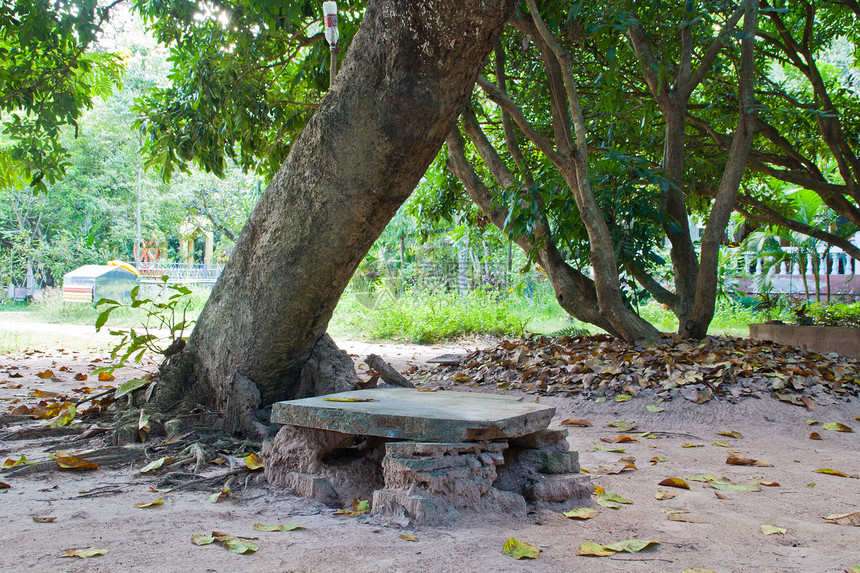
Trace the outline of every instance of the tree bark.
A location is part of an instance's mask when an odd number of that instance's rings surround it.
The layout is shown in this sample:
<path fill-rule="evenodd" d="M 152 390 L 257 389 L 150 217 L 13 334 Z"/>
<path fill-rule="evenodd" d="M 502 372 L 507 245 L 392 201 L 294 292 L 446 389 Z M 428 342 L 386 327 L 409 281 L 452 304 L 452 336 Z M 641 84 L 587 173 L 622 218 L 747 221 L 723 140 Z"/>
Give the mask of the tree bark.
<path fill-rule="evenodd" d="M 471 90 L 479 69 L 513 10 L 513 0 L 427 0 L 420 2 L 369 0 L 363 22 L 331 90 L 292 148 L 291 152 L 267 188 L 238 239 L 234 251 L 199 318 L 185 350 L 166 365 L 158 397 L 161 405 L 202 403 L 221 410 L 229 399 L 229 382 L 236 372 L 251 381 L 260 394 L 260 406 L 320 391 L 302 382 L 304 367 L 325 331 L 334 309 L 353 272 L 403 201 L 409 196 L 440 147 Z"/>
<path fill-rule="evenodd" d="M 743 27 L 744 37 L 742 44 L 741 67 L 739 75 L 739 102 L 738 121 L 728 158 L 701 242 L 701 256 L 694 301 L 687 320 L 679 325 L 683 336 L 702 339 L 707 333 L 707 329 L 715 313 L 716 291 L 718 279 L 719 250 L 727 224 L 737 198 L 739 187 L 750 151 L 755 129 L 755 113 L 753 88 L 755 71 L 754 56 L 754 47 L 758 10 L 758 0 L 747 0 Z"/>

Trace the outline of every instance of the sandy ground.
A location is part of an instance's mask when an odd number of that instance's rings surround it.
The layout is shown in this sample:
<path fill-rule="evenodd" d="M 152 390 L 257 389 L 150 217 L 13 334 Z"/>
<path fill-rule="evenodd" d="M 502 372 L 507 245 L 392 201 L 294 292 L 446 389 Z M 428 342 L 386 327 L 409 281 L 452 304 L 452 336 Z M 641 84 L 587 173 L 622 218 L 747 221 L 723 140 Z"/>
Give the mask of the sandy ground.
<path fill-rule="evenodd" d="M 208 491 L 151 492 L 157 478 L 139 474 L 142 462 L 89 472 L 52 472 L 8 478 L 0 471 L 0 480 L 12 487 L 0 490 L 0 571 L 46 571 L 321 572 L 438 571 L 539 572 L 580 571 L 679 572 L 696 566 L 722 572 L 841 572 L 860 565 L 860 528 L 826 523 L 823 516 L 860 511 L 860 480 L 812 472 L 827 467 L 849 474 L 860 474 L 859 432 L 842 433 L 820 430 L 822 422 L 840 422 L 860 431 L 858 402 L 838 402 L 809 411 L 771 399 L 749 399 L 733 404 L 714 400 L 700 405 L 682 400 L 664 403 L 665 412 L 648 412 L 648 396 L 641 394 L 629 402 L 597 404 L 576 399 L 542 397 L 539 402 L 556 407 L 553 426 L 568 418 L 587 419 L 591 427 L 570 428 L 570 447 L 580 452 L 582 467 L 593 470 L 593 483 L 634 502 L 614 510 L 595 506 L 602 513 L 587 521 L 573 521 L 556 512 L 537 509 L 522 520 L 500 515 L 467 515 L 447 527 L 399 527 L 370 516 L 350 517 L 333 514 L 335 509 L 270 488 L 254 476 L 246 484 L 233 484 L 234 500 L 207 503 Z M 48 339 L 37 353 L 20 348 L 0 358 L 0 416 L 12 405 L 33 402 L 29 389 L 65 391 L 82 384 L 71 379 L 75 373 L 89 373 L 97 366 L 92 349 L 104 344 L 88 327 L 40 326 L 0 316 L 0 335 L 15 332 Z M 373 345 L 338 340 L 357 362 L 370 351 L 381 355 L 403 371 L 441 354 L 468 351 L 468 346 Z M 778 482 L 757 492 L 728 491 L 723 500 L 701 482 L 689 481 L 690 491 L 657 486 L 665 477 L 683 477 L 716 473 L 737 482 Z M 49 448 L 58 449 L 75 435 L 39 441 L 9 438 L 10 427 L 0 427 L 0 460 L 25 455 L 32 461 L 46 461 Z M 577 556 L 577 547 L 586 540 L 605 544 L 631 538 L 661 540 L 657 547 L 638 553 L 596 558 Z M 255 538 L 260 550 L 250 555 L 236 555 L 216 545 L 194 546 L 191 536 L 214 531 Z M 656 431 L 660 437 L 622 444 L 600 442 L 618 433 L 605 425 L 620 419 L 638 423 L 635 432 Z M 538 560 L 515 560 L 501 553 L 503 543 L 512 536 L 542 548 Z M 774 467 L 726 466 L 727 448 L 712 443 L 724 442 L 745 456 L 770 462 Z M 66 549 L 88 547 L 108 548 L 109 554 L 89 559 L 60 559 Z M 266 533 L 253 530 L 254 523 L 304 523 L 304 530 Z M 613 475 L 598 473 L 601 467 L 620 468 L 619 459 L 633 455 L 637 469 Z M 695 523 L 667 520 L 668 510 L 686 510 Z M 764 523 L 784 527 L 786 534 L 764 535 L 759 529 Z M 35 373 L 51 367 L 59 381 L 40 380 Z M 161 498 L 163 505 L 148 509 L 135 509 L 134 504 Z M 678 494 L 660 502 L 653 496 L 660 488 Z M 588 451 L 599 444 L 626 452 Z M 717 432 L 740 431 L 742 439 L 722 437 Z M 37 523 L 33 517 L 55 517 L 54 523 Z M 823 440 L 809 440 L 810 431 L 818 431 Z M 667 460 L 651 466 L 649 460 L 659 455 Z M 418 541 L 403 540 L 401 534 L 414 535 Z"/>

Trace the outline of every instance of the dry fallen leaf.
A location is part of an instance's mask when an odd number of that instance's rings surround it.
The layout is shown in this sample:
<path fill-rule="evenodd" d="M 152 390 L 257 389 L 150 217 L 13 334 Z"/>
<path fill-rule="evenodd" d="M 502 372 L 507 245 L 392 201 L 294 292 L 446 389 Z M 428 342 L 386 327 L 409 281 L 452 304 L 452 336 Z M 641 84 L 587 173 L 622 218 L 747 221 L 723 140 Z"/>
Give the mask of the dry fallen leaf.
<path fill-rule="evenodd" d="M 766 535 L 772 535 L 777 534 L 782 535 L 786 533 L 788 529 L 768 524 L 760 525 L 760 532 Z"/>
<path fill-rule="evenodd" d="M 720 492 L 721 491 L 715 491 L 714 493 L 716 498 L 723 500 L 730 500 L 733 499 L 729 496 Z"/>
<path fill-rule="evenodd" d="M 858 476 L 853 474 L 846 474 L 840 471 L 829 468 L 822 468 L 813 470 L 814 473 L 819 473 L 837 476 L 839 477 L 854 478 L 858 478 Z"/>
<path fill-rule="evenodd" d="M 569 518 L 579 520 L 586 520 L 595 517 L 600 514 L 600 511 L 590 508 L 583 507 L 568 511 L 563 512 L 563 515 Z"/>
<path fill-rule="evenodd" d="M 250 453 L 245 459 L 245 464 L 248 469 L 252 471 L 261 470 L 265 467 L 262 459 L 255 453 Z"/>
<path fill-rule="evenodd" d="M 108 549 L 101 549 L 93 547 L 83 549 L 67 549 L 64 554 L 60 555 L 61 558 L 71 557 L 88 558 L 108 554 Z"/>
<path fill-rule="evenodd" d="M 680 446 L 683 448 L 691 448 L 704 447 L 704 444 L 687 443 Z"/>
<path fill-rule="evenodd" d="M 232 497 L 229 488 L 224 488 L 218 492 L 209 495 L 206 499 L 211 503 L 217 503 L 224 499 L 228 499 Z"/>
<path fill-rule="evenodd" d="M 591 423 L 587 420 L 571 419 L 567 419 L 563 421 L 562 420 L 561 425 L 565 426 L 584 427 L 590 427 Z"/>
<path fill-rule="evenodd" d="M 852 512 L 854 513 L 840 514 L 831 514 L 824 518 L 829 522 L 841 525 L 846 525 L 860 527 L 860 512 Z"/>
<path fill-rule="evenodd" d="M 759 484 L 763 486 L 772 487 L 776 487 L 781 485 L 777 482 L 773 481 L 760 481 Z"/>
<path fill-rule="evenodd" d="M 823 439 L 819 433 L 817 432 L 813 432 L 809 434 L 809 439 L 816 440 L 821 440 Z"/>
<path fill-rule="evenodd" d="M 267 525 L 259 523 L 255 523 L 253 526 L 254 530 L 265 532 L 286 532 L 304 529 L 305 523 L 295 524 L 281 524 Z"/>
<path fill-rule="evenodd" d="M 111 373 L 103 371 L 98 374 L 98 380 L 101 382 L 110 382 L 115 380 L 115 377 Z"/>
<path fill-rule="evenodd" d="M 6 459 L 2 465 L 2 469 L 4 470 L 20 465 L 28 463 L 26 456 L 22 455 L 16 460 L 9 458 Z"/>
<path fill-rule="evenodd" d="M 677 496 L 676 493 L 663 490 L 659 490 L 654 494 L 655 500 L 666 500 L 671 499 Z"/>
<path fill-rule="evenodd" d="M 66 426 L 72 422 L 76 413 L 76 407 L 73 403 L 67 407 L 62 409 L 58 412 L 56 417 L 49 422 L 49 426 L 56 427 Z"/>
<path fill-rule="evenodd" d="M 762 461 L 735 455 L 735 452 L 730 452 L 725 464 L 732 465 L 746 466 L 767 467 L 774 467 L 770 462 Z"/>
<path fill-rule="evenodd" d="M 163 500 L 160 499 L 148 502 L 143 502 L 134 504 L 134 507 L 139 508 L 150 508 L 159 506 L 163 504 Z"/>
<path fill-rule="evenodd" d="M 658 463 L 665 462 L 669 459 L 663 456 L 655 456 L 649 460 L 650 465 L 655 465 Z"/>
<path fill-rule="evenodd" d="M 376 399 L 370 398 L 359 398 L 337 397 L 333 397 L 329 398 L 323 398 L 324 401 L 335 402 L 369 402 L 376 401 Z"/>
<path fill-rule="evenodd" d="M 658 485 L 677 488 L 686 489 L 691 489 L 688 483 L 682 479 L 674 477 L 670 477 L 665 479 L 658 483 Z"/>
<path fill-rule="evenodd" d="M 675 511 L 667 514 L 667 519 L 671 521 L 691 523 L 706 523 L 703 521 L 694 519 L 686 516 L 682 514 L 682 512 Z"/>
<path fill-rule="evenodd" d="M 516 559 L 537 559 L 541 550 L 537 547 L 522 541 L 516 539 L 512 537 L 503 546 L 502 552 Z"/>
<path fill-rule="evenodd" d="M 57 464 L 59 468 L 64 469 L 80 471 L 90 470 L 94 470 L 98 468 L 98 463 L 89 461 L 73 456 L 57 456 L 53 459 Z"/>
<path fill-rule="evenodd" d="M 735 439 L 743 439 L 743 435 L 739 432 L 735 431 L 726 431 L 724 432 L 718 432 L 717 435 L 734 438 Z"/>
<path fill-rule="evenodd" d="M 33 516 L 32 518 L 34 522 L 39 523 L 53 523 L 56 521 L 56 517 L 52 516 Z"/>
<path fill-rule="evenodd" d="M 612 438 L 607 438 L 601 437 L 600 440 L 607 443 L 617 443 L 638 442 L 637 439 L 625 434 L 620 434 Z"/>
<path fill-rule="evenodd" d="M 341 509 L 334 512 L 334 515 L 345 515 L 349 517 L 357 517 L 366 513 L 371 509 L 369 500 L 361 500 L 356 496 L 353 501 L 350 509 Z"/>
<path fill-rule="evenodd" d="M 258 550 L 258 546 L 254 543 L 248 540 L 244 539 L 222 532 L 213 531 L 211 536 L 200 534 L 192 535 L 192 542 L 196 545 L 206 545 L 217 542 L 229 551 L 239 554 L 244 554 L 253 553 Z"/>
<path fill-rule="evenodd" d="M 417 542 L 419 541 L 417 537 L 413 535 L 407 534 L 401 534 L 399 535 L 400 539 L 411 542 Z"/>
<path fill-rule="evenodd" d="M 607 424 L 606 427 L 614 428 L 619 432 L 630 432 L 634 430 L 637 426 L 636 422 L 627 422 L 626 419 L 622 419 Z"/>
<path fill-rule="evenodd" d="M 54 375 L 53 371 L 49 370 L 44 370 L 46 371 L 39 372 L 35 375 L 41 379 L 48 379 L 53 377 Z"/>

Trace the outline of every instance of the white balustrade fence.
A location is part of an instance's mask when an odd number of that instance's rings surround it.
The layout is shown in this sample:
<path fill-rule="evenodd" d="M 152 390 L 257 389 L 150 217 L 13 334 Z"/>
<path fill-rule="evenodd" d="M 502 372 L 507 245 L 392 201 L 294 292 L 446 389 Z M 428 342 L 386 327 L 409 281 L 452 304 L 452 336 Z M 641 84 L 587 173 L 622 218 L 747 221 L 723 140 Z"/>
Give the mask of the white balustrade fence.
<path fill-rule="evenodd" d="M 816 261 L 820 276 L 831 275 L 847 275 L 860 274 L 860 263 L 844 252 L 841 248 L 833 247 L 828 251 L 822 249 L 818 252 L 817 259 L 806 251 L 797 256 L 797 247 L 787 247 L 783 248 L 788 257 L 769 270 L 770 274 L 777 275 L 802 275 L 801 268 L 805 266 L 805 274 L 813 277 Z M 748 273 L 754 276 L 760 276 L 766 274 L 773 261 L 773 257 L 762 257 L 756 258 L 751 255 L 746 256 L 746 268 Z"/>
<path fill-rule="evenodd" d="M 169 284 L 214 284 L 224 268 L 224 264 L 185 263 L 167 262 L 158 261 L 153 266 L 142 266 L 139 270 L 141 283 L 160 284 L 162 275 L 167 275 Z"/>

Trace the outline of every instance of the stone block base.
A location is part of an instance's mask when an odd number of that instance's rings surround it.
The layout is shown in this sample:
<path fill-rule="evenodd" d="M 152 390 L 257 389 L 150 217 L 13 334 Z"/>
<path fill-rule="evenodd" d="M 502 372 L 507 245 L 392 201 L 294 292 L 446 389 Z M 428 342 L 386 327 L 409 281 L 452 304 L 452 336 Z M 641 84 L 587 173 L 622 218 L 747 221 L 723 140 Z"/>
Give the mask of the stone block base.
<path fill-rule="evenodd" d="M 497 477 L 496 466 L 504 463 L 503 451 L 508 447 L 504 442 L 447 443 L 391 442 L 386 445 L 386 455 L 382 462 L 385 485 L 384 489 L 374 492 L 373 512 L 394 519 L 404 518 L 423 523 L 438 523 L 451 520 L 463 509 L 485 511 L 525 516 L 526 508 L 525 499 L 517 493 L 502 491 L 492 486 Z"/>
<path fill-rule="evenodd" d="M 386 440 L 295 426 L 284 426 L 274 440 L 264 445 L 266 479 L 273 485 L 292 488 L 297 495 L 314 498 L 333 506 L 348 506 L 356 496 L 366 499 L 372 495 L 372 513 L 389 518 L 430 524 L 451 521 L 462 511 L 492 512 L 521 517 L 526 515 L 527 503 L 556 507 L 582 503 L 593 491 L 589 478 L 579 473 L 578 453 L 567 450 L 566 431 L 546 430 L 508 441 L 437 443 Z"/>

